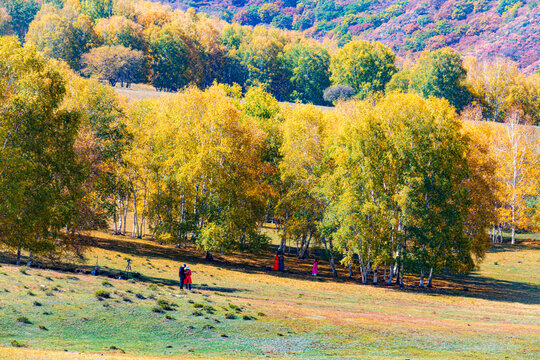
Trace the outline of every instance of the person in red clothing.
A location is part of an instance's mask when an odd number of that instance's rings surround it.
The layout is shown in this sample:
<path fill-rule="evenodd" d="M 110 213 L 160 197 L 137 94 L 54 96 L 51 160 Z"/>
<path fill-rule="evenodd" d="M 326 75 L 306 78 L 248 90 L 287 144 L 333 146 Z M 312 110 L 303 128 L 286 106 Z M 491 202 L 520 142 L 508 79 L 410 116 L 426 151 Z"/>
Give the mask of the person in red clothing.
<path fill-rule="evenodd" d="M 273 269 L 273 271 L 278 271 L 279 269 L 279 257 L 277 253 L 276 253 Z"/>
<path fill-rule="evenodd" d="M 184 283 L 186 286 L 186 290 L 190 290 L 191 292 L 192 278 L 192 273 L 188 266 L 186 264 L 185 269 L 185 274 Z"/>

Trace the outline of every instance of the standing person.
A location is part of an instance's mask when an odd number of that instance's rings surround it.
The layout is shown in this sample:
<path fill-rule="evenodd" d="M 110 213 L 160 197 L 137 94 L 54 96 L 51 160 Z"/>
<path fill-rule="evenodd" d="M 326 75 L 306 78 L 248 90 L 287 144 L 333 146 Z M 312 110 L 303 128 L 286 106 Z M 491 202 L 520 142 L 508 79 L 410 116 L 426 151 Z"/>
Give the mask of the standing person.
<path fill-rule="evenodd" d="M 315 258 L 315 262 L 314 262 L 312 270 L 312 274 L 313 276 L 317 276 L 318 274 L 318 262 L 317 258 Z"/>
<path fill-rule="evenodd" d="M 189 266 L 185 265 L 185 278 L 184 282 L 186 286 L 186 290 L 190 290 L 191 292 L 192 279 L 191 275 L 193 274 L 189 268 Z"/>
<path fill-rule="evenodd" d="M 283 272 L 284 270 L 284 256 L 282 252 L 279 257 L 279 271 Z"/>
<path fill-rule="evenodd" d="M 279 258 L 278 253 L 276 253 L 275 258 L 273 269 L 273 271 L 278 271 L 279 269 Z"/>
<path fill-rule="evenodd" d="M 186 264 L 185 264 L 181 266 L 179 270 L 180 285 L 180 289 L 182 290 L 184 285 L 185 275 L 185 270 Z"/>

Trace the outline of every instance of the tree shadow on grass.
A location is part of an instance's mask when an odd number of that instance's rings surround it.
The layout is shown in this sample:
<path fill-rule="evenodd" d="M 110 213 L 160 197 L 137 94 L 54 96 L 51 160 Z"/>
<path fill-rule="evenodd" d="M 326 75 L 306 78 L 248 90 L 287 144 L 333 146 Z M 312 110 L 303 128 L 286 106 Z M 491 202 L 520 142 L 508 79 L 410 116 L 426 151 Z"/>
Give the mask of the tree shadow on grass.
<path fill-rule="evenodd" d="M 333 278 L 329 272 L 320 271 L 320 276 L 316 277 L 311 276 L 312 259 L 296 259 L 296 255 L 286 256 L 286 271 L 282 272 L 269 270 L 275 260 L 271 251 L 258 254 L 253 254 L 237 253 L 226 256 L 214 255 L 215 260 L 211 264 L 215 266 L 217 272 L 221 268 L 251 274 L 264 274 L 278 278 L 282 278 L 281 283 L 286 279 L 326 282 L 353 283 L 362 286 L 372 286 L 387 287 L 399 291 L 425 293 L 435 296 L 443 295 L 476 298 L 494 301 L 515 302 L 527 304 L 540 304 L 540 286 L 524 282 L 507 281 L 483 276 L 473 273 L 465 275 L 439 275 L 434 278 L 434 288 L 420 288 L 416 286 L 419 279 L 415 276 L 405 276 L 405 287 L 401 288 L 397 285 L 385 286 L 382 275 L 378 285 L 361 285 L 358 276 L 351 278 L 344 276 Z M 193 246 L 189 246 L 179 248 L 163 245 L 145 240 L 141 241 L 120 237 L 111 238 L 99 237 L 87 237 L 83 239 L 94 247 L 122 253 L 127 257 L 134 256 L 150 259 L 165 259 L 177 262 L 179 264 L 187 263 L 193 266 L 210 263 L 204 259 L 204 253 Z M 178 286 L 178 280 L 144 275 L 135 271 L 131 276 L 142 282 L 150 284 L 160 284 L 166 286 Z M 46 266 L 47 268 L 60 271 L 89 273 L 94 269 L 94 265 L 83 265 L 63 264 L 59 266 Z M 493 247 L 491 252 L 513 252 L 524 250 L 537 249 L 538 247 L 525 243 L 517 245 L 498 244 Z M 242 292 L 248 290 L 237 288 L 227 288 L 216 286 L 204 286 L 196 285 L 198 289 L 224 293 Z M 110 268 L 102 266 L 100 275 L 114 278 L 125 277 L 123 269 Z M 348 274 L 347 270 L 341 269 L 340 275 Z"/>
<path fill-rule="evenodd" d="M 494 301 L 513 302 L 535 305 L 540 304 L 540 286 L 524 282 L 509 281 L 478 275 L 473 273 L 468 275 L 458 275 L 442 277 L 442 280 L 446 283 L 451 283 L 450 287 L 445 286 L 433 291 L 447 295 L 476 298 Z"/>
<path fill-rule="evenodd" d="M 435 278 L 433 288 L 420 288 L 415 286 L 418 282 L 418 277 L 407 275 L 404 288 L 394 285 L 388 287 L 399 291 L 428 293 L 435 295 L 444 295 L 484 299 L 493 301 L 516 302 L 527 304 L 540 304 L 540 286 L 523 282 L 515 282 L 496 279 L 472 273 L 465 275 L 440 275 Z M 298 260 L 294 255 L 286 257 L 286 271 L 282 272 L 269 270 L 274 260 L 272 254 L 266 252 L 258 255 L 251 254 L 247 257 L 244 253 L 226 257 L 215 254 L 213 263 L 219 272 L 219 267 L 251 274 L 264 274 L 278 278 L 323 282 L 360 283 L 358 278 L 341 277 L 337 278 L 322 275 L 315 278 L 311 275 L 311 259 Z M 204 258 L 204 253 L 191 246 L 178 248 L 145 242 L 126 241 L 127 239 L 112 239 L 94 238 L 100 248 L 121 252 L 130 255 L 151 258 L 161 258 L 195 265 L 208 263 Z M 494 252 L 512 252 L 532 249 L 538 247 L 525 243 L 513 245 L 505 244 L 497 244 L 489 251 Z M 177 285 L 176 281 L 165 279 L 142 276 L 140 281 L 160 283 L 171 286 Z M 245 291 L 241 289 L 226 289 L 218 287 L 206 287 L 207 290 L 226 293 L 228 292 Z M 382 276 L 378 286 L 385 287 Z"/>

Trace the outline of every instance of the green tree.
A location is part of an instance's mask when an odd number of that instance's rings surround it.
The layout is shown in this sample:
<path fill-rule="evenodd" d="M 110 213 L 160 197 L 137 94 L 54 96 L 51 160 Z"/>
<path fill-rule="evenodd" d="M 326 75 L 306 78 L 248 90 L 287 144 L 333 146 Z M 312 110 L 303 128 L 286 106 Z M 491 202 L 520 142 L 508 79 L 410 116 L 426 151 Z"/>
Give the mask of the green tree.
<path fill-rule="evenodd" d="M 285 57 L 287 66 L 291 72 L 290 82 L 292 90 L 291 96 L 291 100 L 298 100 L 307 103 L 324 104 L 323 93 L 324 89 L 330 86 L 330 73 L 329 69 L 330 63 L 330 57 L 326 49 L 314 44 L 299 43 L 294 45 L 289 45 L 285 47 Z"/>
<path fill-rule="evenodd" d="M 426 98 L 432 96 L 446 99 L 460 112 L 469 101 L 470 95 L 468 90 L 465 85 L 465 81 L 467 73 L 462 63 L 461 55 L 456 51 L 450 48 L 444 48 L 431 52 L 424 52 L 420 57 L 415 67 L 412 71 L 410 82 L 410 89 L 417 92 L 422 96 Z"/>
<path fill-rule="evenodd" d="M 90 16 L 94 20 L 111 17 L 113 14 L 113 10 L 114 0 L 80 0 L 80 4 L 81 12 L 86 15 Z"/>
<path fill-rule="evenodd" d="M 74 144 L 79 124 L 78 113 L 64 110 L 61 106 L 65 91 L 65 84 L 59 72 L 31 48 L 27 49 L 20 48 L 15 38 L 2 38 L 0 42 L 0 84 L 6 84 L 7 78 L 12 86 L 8 87 L 0 85 L 0 142 L 2 146 L 0 150 L 0 241 L 9 247 L 17 250 L 17 263 L 20 263 L 21 250 L 26 250 L 33 254 L 51 251 L 56 247 L 56 241 L 62 229 L 71 224 L 77 199 L 76 185 L 81 179 Z"/>
<path fill-rule="evenodd" d="M 290 93 L 289 78 L 289 70 L 286 65 L 285 61 L 284 52 L 285 41 L 275 32 L 269 32 L 261 28 L 257 28 L 252 37 L 242 43 L 238 51 L 241 59 L 242 65 L 246 70 L 247 74 L 247 86 L 256 86 L 266 84 L 268 91 L 280 101 L 288 99 Z"/>
<path fill-rule="evenodd" d="M 37 1 L 31 0 L 0 0 L 0 8 L 3 7 L 6 9 L 7 13 L 11 18 L 11 27 L 15 33 L 21 40 L 25 38 L 25 35 L 28 30 L 29 25 L 33 20 L 39 10 L 40 7 Z"/>
<path fill-rule="evenodd" d="M 198 63 L 195 46 L 191 38 L 176 24 L 170 23 L 161 28 L 153 27 L 149 30 L 149 47 L 150 63 L 152 84 L 159 90 L 170 90 L 175 91 L 181 89 L 190 83 L 195 77 L 195 70 L 194 66 Z"/>
<path fill-rule="evenodd" d="M 401 284 L 404 270 L 420 273 L 420 285 L 424 286 L 424 277 L 429 273 L 429 284 L 433 273 L 445 268 L 457 272 L 470 271 L 484 255 L 489 245 L 486 227 L 493 219 L 493 208 L 489 206 L 493 198 L 493 189 L 489 184 L 489 166 L 481 166 L 477 160 L 481 157 L 467 159 L 464 154 L 471 153 L 469 139 L 463 135 L 455 112 L 446 100 L 434 99 L 424 100 L 413 94 L 391 94 L 374 106 L 366 102 L 343 105 L 328 127 L 329 139 L 327 147 L 330 159 L 335 165 L 323 187 L 324 200 L 328 203 L 321 231 L 334 238 L 336 247 L 344 256 L 345 265 L 360 264 L 364 283 L 370 271 L 374 271 L 374 281 L 378 265 L 390 269 L 390 280 L 397 276 Z"/>
<path fill-rule="evenodd" d="M 31 24 L 25 39 L 25 41 L 34 45 L 40 50 L 44 52 L 48 57 L 62 60 L 66 62 L 74 69 L 79 69 L 81 55 L 94 45 L 97 40 L 92 24 L 86 16 L 80 16 L 69 9 L 60 10 L 55 7 L 49 6 L 45 6 L 38 14 L 35 19 Z"/>
<path fill-rule="evenodd" d="M 360 97 L 364 97 L 373 92 L 383 92 L 386 85 L 397 71 L 395 64 L 395 55 L 389 48 L 379 42 L 371 43 L 364 41 L 354 41 L 347 44 L 333 56 L 330 67 L 332 75 L 331 80 L 335 84 L 351 86 Z"/>

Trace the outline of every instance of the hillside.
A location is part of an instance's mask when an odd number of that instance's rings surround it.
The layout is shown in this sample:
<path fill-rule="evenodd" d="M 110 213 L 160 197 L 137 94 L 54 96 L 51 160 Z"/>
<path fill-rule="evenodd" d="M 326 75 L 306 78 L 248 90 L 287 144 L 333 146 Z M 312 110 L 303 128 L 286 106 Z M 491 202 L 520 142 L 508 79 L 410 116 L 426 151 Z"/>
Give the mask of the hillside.
<path fill-rule="evenodd" d="M 385 43 L 402 56 L 426 49 L 434 50 L 446 46 L 451 46 L 465 55 L 474 55 L 478 57 L 501 55 L 518 62 L 525 72 L 534 72 L 540 67 L 540 8 L 536 0 L 520 2 L 516 0 L 399 0 L 379 0 L 339 1 L 327 0 L 298 2 L 294 0 L 278 1 L 274 3 L 260 0 L 234 0 L 228 1 L 206 0 L 160 0 L 161 3 L 168 4 L 175 8 L 185 9 L 192 7 L 199 11 L 231 21 L 246 25 L 266 24 L 281 28 L 298 30 L 309 36 L 320 39 L 325 38 L 333 38 L 341 45 L 355 37 Z"/>
<path fill-rule="evenodd" d="M 16 267 L 9 262 L 13 259 L 0 256 L 0 359 L 117 359 L 200 358 L 361 359 L 413 358 L 418 359 L 515 359 L 538 357 L 539 305 L 539 272 L 534 265 L 539 253 L 538 242 L 524 240 L 533 234 L 525 235 L 521 245 L 497 245 L 490 252 L 480 270 L 468 276 L 437 278 L 432 289 L 421 290 L 411 285 L 417 280 L 408 277 L 405 289 L 394 286 L 365 286 L 345 277 L 346 269 L 339 268 L 341 279 L 333 280 L 327 262 L 321 263 L 321 277 L 313 278 L 309 273 L 311 262 L 286 255 L 286 273 L 264 271 L 274 255 L 270 252 L 264 252 L 255 257 L 240 253 L 225 256 L 217 255 L 214 264 L 203 261 L 204 253 L 191 247 L 177 249 L 148 240 L 137 240 L 94 232 L 86 263 L 63 271 L 41 268 Z M 177 284 L 178 265 L 185 262 L 194 270 L 194 292 L 179 291 Z M 132 259 L 133 276 L 127 281 L 114 278 L 125 268 L 126 258 Z M 89 275 L 97 260 L 102 271 L 98 277 Z"/>

